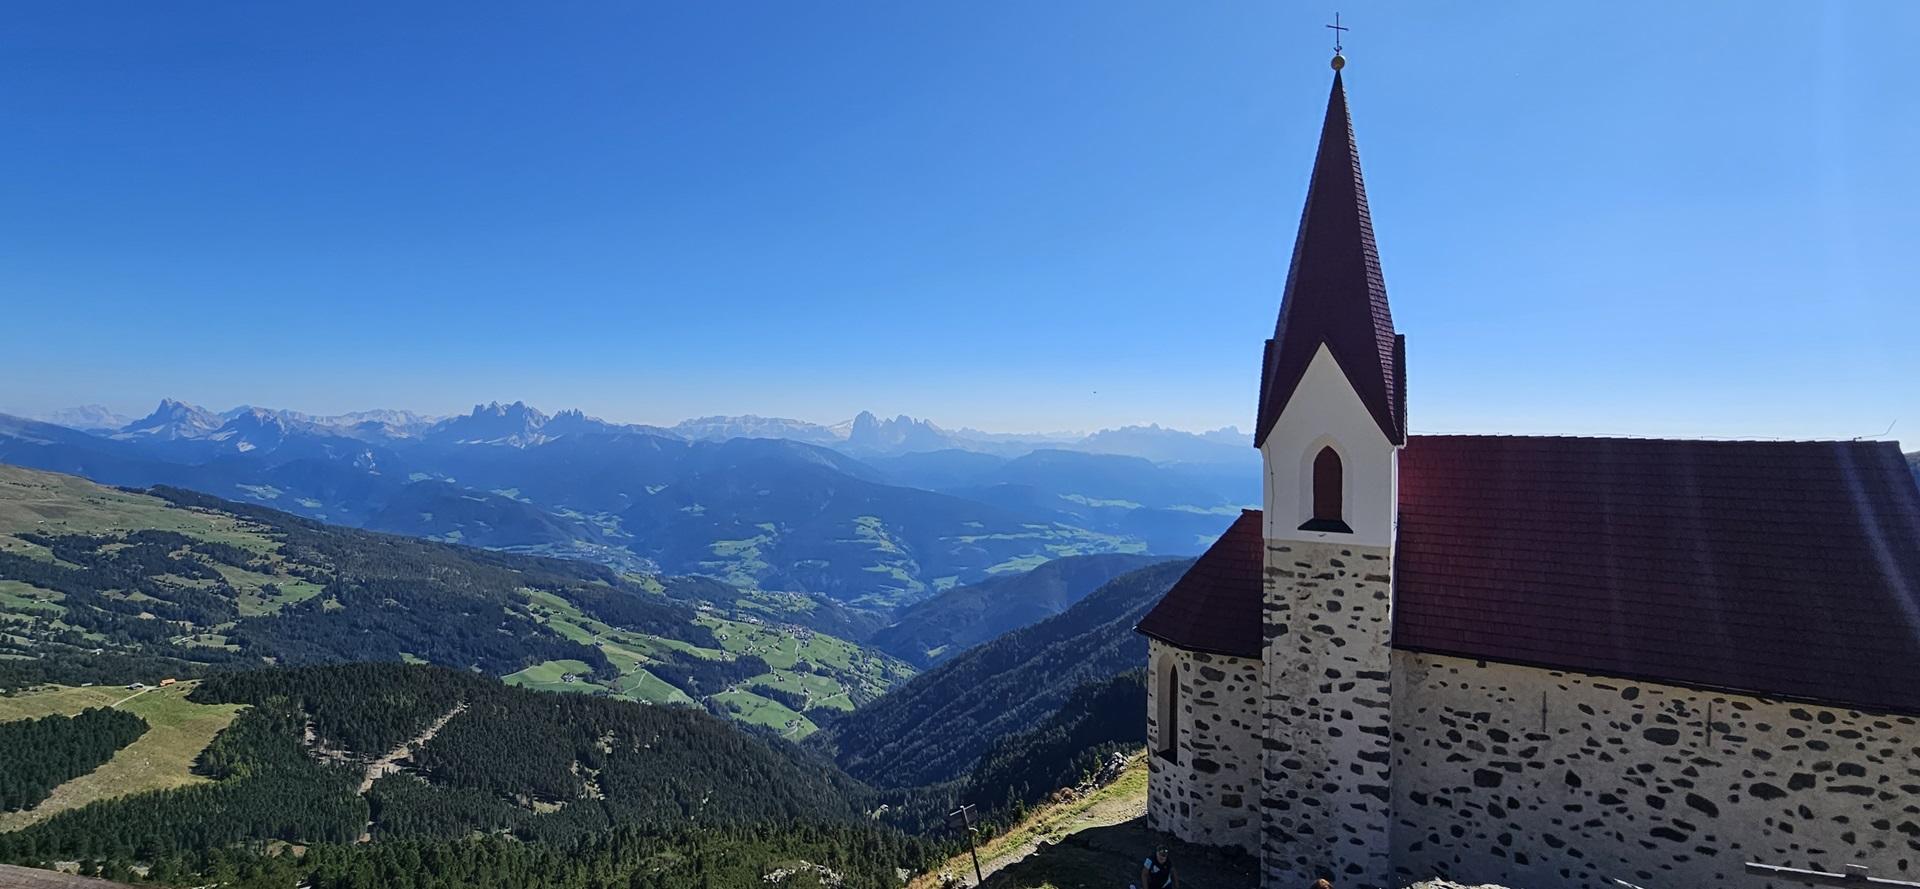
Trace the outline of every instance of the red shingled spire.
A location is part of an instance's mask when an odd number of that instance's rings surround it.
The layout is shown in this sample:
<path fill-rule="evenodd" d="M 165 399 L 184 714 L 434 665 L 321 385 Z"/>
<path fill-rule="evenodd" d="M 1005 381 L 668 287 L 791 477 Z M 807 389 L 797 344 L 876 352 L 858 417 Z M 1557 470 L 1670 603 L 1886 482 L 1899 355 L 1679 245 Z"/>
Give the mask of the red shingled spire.
<path fill-rule="evenodd" d="M 1263 444 L 1298 385 L 1320 344 L 1324 342 L 1387 437 L 1395 444 L 1405 443 L 1403 372 L 1382 276 L 1341 75 L 1336 70 L 1274 338 L 1267 341 L 1254 446 Z"/>

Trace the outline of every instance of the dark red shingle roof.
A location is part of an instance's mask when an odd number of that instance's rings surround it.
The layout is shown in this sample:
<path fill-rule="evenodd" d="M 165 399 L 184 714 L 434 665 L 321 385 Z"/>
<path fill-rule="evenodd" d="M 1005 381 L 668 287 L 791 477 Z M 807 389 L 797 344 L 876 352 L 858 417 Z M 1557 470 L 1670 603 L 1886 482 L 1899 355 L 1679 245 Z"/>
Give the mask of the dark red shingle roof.
<path fill-rule="evenodd" d="M 1266 346 L 1254 443 L 1260 447 L 1290 399 L 1320 345 L 1324 342 L 1389 440 L 1400 444 L 1404 439 L 1403 383 L 1399 348 L 1390 313 L 1343 84 L 1336 71 L 1273 339 Z"/>
<path fill-rule="evenodd" d="M 1396 551 L 1393 646 L 1442 654 L 1903 713 L 1920 713 L 1920 492 L 1894 444 L 1865 442 L 1730 442 L 1545 437 L 1413 436 L 1400 456 L 1400 532 Z M 1180 647 L 1255 658 L 1260 655 L 1263 544 L 1258 512 L 1246 512 L 1139 625 L 1141 632 Z"/>
<path fill-rule="evenodd" d="M 1542 437 L 1417 436 L 1410 440 L 1400 459 L 1400 520 L 1395 572 L 1394 646 L 1440 653 L 1904 712 L 1920 711 L 1920 495 L 1895 445 L 1870 442 L 1734 442 Z"/>
<path fill-rule="evenodd" d="M 1136 631 L 1186 649 L 1243 657 L 1260 657 L 1262 648 L 1261 579 L 1264 563 L 1264 534 L 1259 510 L 1245 510 L 1137 625 Z"/>

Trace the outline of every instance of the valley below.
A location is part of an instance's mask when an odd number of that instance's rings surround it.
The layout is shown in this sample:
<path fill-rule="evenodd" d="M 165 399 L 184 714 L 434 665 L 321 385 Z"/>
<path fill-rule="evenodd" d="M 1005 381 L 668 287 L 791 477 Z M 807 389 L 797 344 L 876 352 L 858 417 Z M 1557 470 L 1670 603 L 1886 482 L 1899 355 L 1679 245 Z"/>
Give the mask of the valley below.
<path fill-rule="evenodd" d="M 570 886 L 586 872 L 623 874 L 620 885 L 677 887 L 698 873 L 715 885 L 892 885 L 958 848 L 943 816 L 952 804 L 971 803 L 992 833 L 1143 741 L 1144 642 L 1129 629 L 1187 563 L 1129 554 L 1065 555 L 930 592 L 900 608 L 734 584 L 717 575 L 678 575 L 362 530 L 176 487 L 110 488 L 73 476 L 0 464 L 0 731 L 67 740 L 30 746 L 86 757 L 21 763 L 26 802 L 0 813 L 0 860 L 132 880 L 198 885 L 352 887 L 394 884 L 372 874 L 415 873 L 428 855 L 469 885 L 524 885 L 507 876 L 535 868 Z M 1013 711 L 1001 704 L 1012 687 L 1030 697 Z"/>

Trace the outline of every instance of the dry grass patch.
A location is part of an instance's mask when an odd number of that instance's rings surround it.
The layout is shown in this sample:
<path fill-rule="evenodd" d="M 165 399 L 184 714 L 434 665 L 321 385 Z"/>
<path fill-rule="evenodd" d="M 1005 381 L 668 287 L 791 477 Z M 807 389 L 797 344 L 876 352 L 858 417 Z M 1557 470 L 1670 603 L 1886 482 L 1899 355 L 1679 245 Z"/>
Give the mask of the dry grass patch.
<path fill-rule="evenodd" d="M 242 705 L 202 705 L 185 700 L 194 683 L 184 682 L 164 688 L 153 688 L 137 694 L 118 687 L 52 687 L 11 697 L 0 697 L 0 722 L 56 714 L 74 715 L 87 708 L 113 705 L 146 719 L 150 730 L 95 771 L 60 785 L 48 799 L 31 809 L 0 814 L 0 832 L 21 828 L 52 815 L 99 800 L 142 792 L 176 787 L 207 781 L 191 771 L 194 761 L 218 733 L 230 724 Z"/>

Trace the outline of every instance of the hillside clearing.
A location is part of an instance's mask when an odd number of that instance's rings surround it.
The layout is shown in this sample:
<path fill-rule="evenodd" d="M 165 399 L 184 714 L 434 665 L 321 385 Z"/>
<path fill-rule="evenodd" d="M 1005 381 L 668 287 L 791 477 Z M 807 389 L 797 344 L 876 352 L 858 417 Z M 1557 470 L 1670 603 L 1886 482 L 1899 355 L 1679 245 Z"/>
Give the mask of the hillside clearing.
<path fill-rule="evenodd" d="M 178 532 L 202 540 L 231 544 L 264 554 L 276 551 L 279 545 L 250 523 L 233 517 L 175 508 L 159 498 L 100 486 L 77 477 L 0 465 L 0 548 L 22 550 L 34 546 L 9 536 L 27 530 L 53 534 L 100 534 L 152 529 Z"/>
<path fill-rule="evenodd" d="M 567 659 L 547 661 L 501 677 L 505 683 L 534 689 L 552 691 L 598 691 L 600 687 L 592 686 L 586 682 L 592 668 L 583 661 Z"/>
<path fill-rule="evenodd" d="M 131 695 L 119 687 L 53 687 L 0 698 L 0 722 L 55 714 L 74 715 L 87 708 L 115 705 L 146 720 L 150 730 L 94 771 L 59 785 L 48 799 L 25 811 L 0 813 L 0 832 L 18 829 L 60 812 L 106 798 L 203 782 L 208 780 L 192 773 L 192 764 L 217 733 L 224 729 L 241 709 L 241 705 L 203 705 L 184 700 L 195 682 L 184 682 Z"/>

